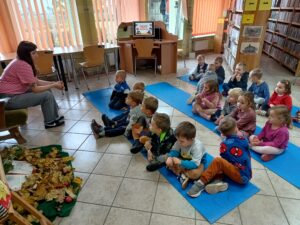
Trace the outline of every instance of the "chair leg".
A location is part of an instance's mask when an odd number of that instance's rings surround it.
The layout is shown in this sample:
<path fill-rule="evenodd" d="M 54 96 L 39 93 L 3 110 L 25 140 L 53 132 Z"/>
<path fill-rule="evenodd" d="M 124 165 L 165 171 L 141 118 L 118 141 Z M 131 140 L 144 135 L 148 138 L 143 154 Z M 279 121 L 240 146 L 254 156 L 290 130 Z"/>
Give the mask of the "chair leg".
<path fill-rule="evenodd" d="M 27 142 L 26 139 L 24 139 L 20 132 L 18 127 L 15 127 L 11 128 L 8 130 L 9 132 L 12 137 L 13 138 L 17 140 L 18 144 L 23 144 Z"/>
<path fill-rule="evenodd" d="M 182 55 L 184 63 L 184 68 L 186 68 L 186 60 L 185 62 L 186 58 L 184 54 Z"/>
<path fill-rule="evenodd" d="M 107 69 L 107 65 L 105 62 L 104 67 L 104 69 L 106 74 L 109 85 L 111 85 L 109 78 L 108 67 Z"/>
<path fill-rule="evenodd" d="M 137 61 L 135 57 L 135 59 L 135 77 L 136 75 L 136 63 Z"/>
<path fill-rule="evenodd" d="M 156 77 L 157 69 L 157 59 L 156 58 L 154 59 L 155 63 L 155 75 Z"/>
<path fill-rule="evenodd" d="M 82 67 L 81 71 L 82 69 L 82 73 L 86 84 L 88 90 L 90 90 L 90 89 L 88 85 L 87 80 L 86 78 L 84 69 Z"/>
<path fill-rule="evenodd" d="M 58 81 L 61 81 L 59 75 L 57 71 L 55 71 Z M 64 95 L 64 90 L 62 90 L 62 95 Z"/>

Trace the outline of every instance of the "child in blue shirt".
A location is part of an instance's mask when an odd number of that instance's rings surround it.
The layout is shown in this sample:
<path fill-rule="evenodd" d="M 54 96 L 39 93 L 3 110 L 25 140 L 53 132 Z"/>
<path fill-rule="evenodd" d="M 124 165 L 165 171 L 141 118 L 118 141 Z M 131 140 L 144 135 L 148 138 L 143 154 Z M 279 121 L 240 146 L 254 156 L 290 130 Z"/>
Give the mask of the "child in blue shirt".
<path fill-rule="evenodd" d="M 177 139 L 168 156 L 166 163 L 167 168 L 171 170 L 175 175 L 177 175 L 182 185 L 182 187 L 184 190 L 187 186 L 189 180 L 195 180 L 199 178 L 204 169 L 204 163 L 206 155 L 204 146 L 199 139 L 195 139 L 196 135 L 196 129 L 194 125 L 188 121 L 184 121 L 179 124 L 175 130 L 175 135 Z"/>
<path fill-rule="evenodd" d="M 130 88 L 126 81 L 126 72 L 123 70 L 118 70 L 116 73 L 116 75 L 115 80 L 117 84 L 114 87 L 114 89 L 111 96 L 109 104 L 109 107 L 113 109 L 119 110 L 127 106 L 125 102 L 126 97 L 130 90 Z"/>
<path fill-rule="evenodd" d="M 247 139 L 243 137 L 237 135 L 237 127 L 236 122 L 231 116 L 227 116 L 220 122 L 219 129 L 225 139 L 220 146 L 220 157 L 215 157 L 208 167 L 201 175 L 199 180 L 195 182 L 191 189 L 188 191 L 188 195 L 192 197 L 198 197 L 204 189 L 209 194 L 219 193 L 218 192 L 227 190 L 229 185 L 221 180 L 224 174 L 233 181 L 240 184 L 247 184 L 252 177 L 251 158 L 249 148 L 249 143 Z"/>
<path fill-rule="evenodd" d="M 225 71 L 222 65 L 223 61 L 223 58 L 221 56 L 217 56 L 219 57 L 216 57 L 214 62 L 215 66 L 215 71 L 217 75 L 218 79 L 218 84 L 220 85 L 224 83 L 225 77 Z"/>
<path fill-rule="evenodd" d="M 263 74 L 261 70 L 259 69 L 253 69 L 250 73 L 250 78 L 252 82 L 252 83 L 248 90 L 254 94 L 254 101 L 256 105 L 256 109 L 258 109 L 267 105 L 270 97 L 269 89 L 268 84 L 264 81 L 262 79 Z"/>

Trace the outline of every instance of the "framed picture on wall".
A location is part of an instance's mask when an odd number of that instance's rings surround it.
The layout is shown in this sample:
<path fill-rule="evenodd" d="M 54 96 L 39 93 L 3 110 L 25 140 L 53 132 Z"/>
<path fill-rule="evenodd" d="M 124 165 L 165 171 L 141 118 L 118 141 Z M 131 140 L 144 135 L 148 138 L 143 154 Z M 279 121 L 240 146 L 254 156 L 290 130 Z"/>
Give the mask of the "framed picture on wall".
<path fill-rule="evenodd" d="M 241 45 L 241 50 L 240 50 L 242 54 L 257 54 L 259 50 L 260 43 L 258 42 L 243 42 Z"/>
<path fill-rule="evenodd" d="M 244 26 L 243 35 L 243 37 L 248 38 L 260 38 L 263 30 L 263 26 Z"/>

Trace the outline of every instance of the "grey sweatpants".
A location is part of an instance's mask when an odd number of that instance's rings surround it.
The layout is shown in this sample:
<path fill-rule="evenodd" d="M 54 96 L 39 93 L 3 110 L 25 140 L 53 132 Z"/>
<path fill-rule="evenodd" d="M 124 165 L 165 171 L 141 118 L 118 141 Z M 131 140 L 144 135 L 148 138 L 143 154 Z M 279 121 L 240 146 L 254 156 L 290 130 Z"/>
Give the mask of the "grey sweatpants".
<path fill-rule="evenodd" d="M 58 118 L 58 106 L 54 96 L 50 90 L 42 92 L 38 93 L 29 92 L 22 94 L 16 95 L 0 94 L 1 99 L 2 98 L 6 97 L 10 97 L 10 98 L 6 105 L 6 109 L 9 110 L 25 108 L 41 105 L 41 107 L 43 114 L 44 118 L 44 122 L 47 123 L 52 122 Z"/>

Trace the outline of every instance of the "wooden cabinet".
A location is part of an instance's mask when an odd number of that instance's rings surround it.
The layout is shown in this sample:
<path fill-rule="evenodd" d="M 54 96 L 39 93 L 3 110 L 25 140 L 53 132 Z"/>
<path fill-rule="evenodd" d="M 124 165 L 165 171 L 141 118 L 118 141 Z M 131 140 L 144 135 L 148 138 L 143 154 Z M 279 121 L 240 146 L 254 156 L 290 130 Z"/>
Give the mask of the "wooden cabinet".
<path fill-rule="evenodd" d="M 228 33 L 226 42 L 224 45 L 224 57 L 231 69 L 234 70 L 235 65 L 240 62 L 245 63 L 248 71 L 260 66 L 260 61 L 263 47 L 267 21 L 269 17 L 270 13 L 271 4 L 271 0 L 232 0 L 230 6 L 228 17 Z"/>

